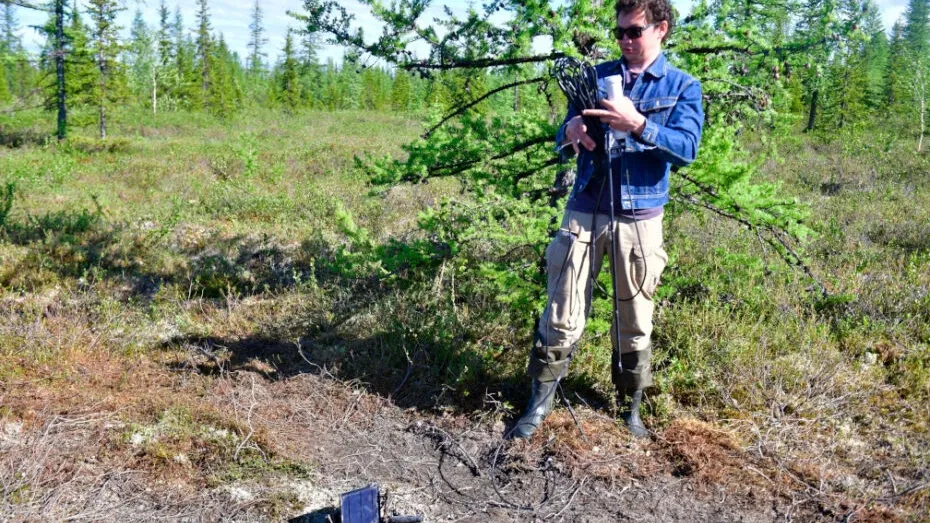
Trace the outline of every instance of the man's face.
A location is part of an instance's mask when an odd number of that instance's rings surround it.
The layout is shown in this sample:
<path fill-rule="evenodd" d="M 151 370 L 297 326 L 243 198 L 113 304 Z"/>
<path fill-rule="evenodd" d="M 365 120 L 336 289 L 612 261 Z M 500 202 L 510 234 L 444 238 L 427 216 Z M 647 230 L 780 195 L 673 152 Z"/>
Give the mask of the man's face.
<path fill-rule="evenodd" d="M 646 60 L 654 58 L 660 51 L 663 38 L 668 30 L 668 21 L 661 21 L 644 30 L 639 38 L 633 39 L 626 32 L 618 41 L 623 55 L 630 63 L 640 63 Z M 619 14 L 617 21 L 617 27 L 623 29 L 634 27 L 642 28 L 650 25 L 643 9 Z"/>

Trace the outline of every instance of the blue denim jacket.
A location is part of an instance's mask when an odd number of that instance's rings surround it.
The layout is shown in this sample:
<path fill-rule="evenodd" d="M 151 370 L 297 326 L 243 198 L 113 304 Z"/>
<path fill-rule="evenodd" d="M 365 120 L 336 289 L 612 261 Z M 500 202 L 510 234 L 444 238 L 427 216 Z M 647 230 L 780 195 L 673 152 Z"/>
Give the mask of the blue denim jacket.
<path fill-rule="evenodd" d="M 630 209 L 631 201 L 634 209 L 644 209 L 662 206 L 669 201 L 669 175 L 671 165 L 685 166 L 694 161 L 699 146 L 704 118 L 700 83 L 694 78 L 669 64 L 664 54 L 660 54 L 644 73 L 637 78 L 632 87 L 630 98 L 637 110 L 647 118 L 645 128 L 639 139 L 632 135 L 624 142 L 611 146 L 611 167 L 615 176 L 615 186 L 620 191 L 616 195 L 624 209 Z M 577 176 L 570 199 L 581 193 L 593 176 L 595 168 L 594 154 L 582 148 L 577 161 Z M 621 73 L 626 66 L 624 59 L 601 63 L 595 67 L 598 79 Z M 557 146 L 565 140 L 566 123 L 579 114 L 571 107 L 556 136 Z M 562 149 L 562 153 L 575 154 L 570 146 Z M 609 128 L 605 125 L 601 132 L 606 132 Z"/>

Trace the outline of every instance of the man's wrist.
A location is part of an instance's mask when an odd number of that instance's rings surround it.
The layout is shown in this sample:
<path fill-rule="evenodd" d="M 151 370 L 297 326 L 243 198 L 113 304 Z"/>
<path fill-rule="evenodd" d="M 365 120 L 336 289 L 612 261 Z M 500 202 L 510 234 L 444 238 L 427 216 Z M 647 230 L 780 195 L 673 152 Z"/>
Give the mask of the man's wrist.
<path fill-rule="evenodd" d="M 631 132 L 637 137 L 641 137 L 642 133 L 645 131 L 647 120 L 644 116 L 641 116 L 641 121 Z"/>

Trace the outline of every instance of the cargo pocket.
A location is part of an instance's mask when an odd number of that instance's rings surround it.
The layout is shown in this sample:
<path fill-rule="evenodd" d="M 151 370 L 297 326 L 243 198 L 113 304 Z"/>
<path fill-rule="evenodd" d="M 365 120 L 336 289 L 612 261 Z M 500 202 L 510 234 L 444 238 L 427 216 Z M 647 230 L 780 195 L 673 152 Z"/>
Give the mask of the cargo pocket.
<path fill-rule="evenodd" d="M 547 248 L 546 255 L 549 298 L 549 319 L 554 327 L 563 330 L 573 330 L 578 322 L 583 321 L 584 297 L 582 290 L 584 285 L 578 279 L 584 277 L 584 268 L 590 240 L 590 232 L 582 230 L 576 220 L 566 219 Z"/>
<path fill-rule="evenodd" d="M 634 242 L 630 262 L 630 273 L 632 280 L 633 294 L 641 289 L 642 295 L 648 299 L 652 299 L 660 282 L 661 275 L 668 262 L 668 256 L 662 247 L 662 230 L 661 217 L 656 220 L 646 220 L 638 224 L 642 229 L 641 241 Z"/>

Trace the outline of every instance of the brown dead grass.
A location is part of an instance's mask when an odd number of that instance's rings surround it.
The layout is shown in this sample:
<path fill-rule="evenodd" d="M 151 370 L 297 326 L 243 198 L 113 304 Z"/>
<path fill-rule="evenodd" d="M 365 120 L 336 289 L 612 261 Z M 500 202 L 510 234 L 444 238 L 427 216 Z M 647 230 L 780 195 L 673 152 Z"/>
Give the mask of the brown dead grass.
<path fill-rule="evenodd" d="M 676 475 L 693 477 L 712 483 L 720 483 L 728 480 L 736 470 L 741 469 L 745 461 L 735 436 L 731 434 L 702 421 L 687 418 L 673 421 L 661 434 L 657 443 L 658 449 L 668 460 Z"/>
<path fill-rule="evenodd" d="M 543 427 L 542 433 L 546 439 L 555 438 L 559 443 L 551 447 L 551 454 L 565 465 L 572 476 L 577 478 L 588 476 L 613 482 L 632 478 L 642 478 L 658 473 L 662 469 L 655 461 L 650 450 L 611 420 L 586 410 L 577 412 L 584 436 L 579 431 L 569 412 L 559 410 L 551 415 Z"/>
<path fill-rule="evenodd" d="M 722 489 L 731 495 L 761 502 L 768 502 L 780 496 L 790 496 L 793 487 L 786 478 L 767 463 L 754 459 L 745 451 L 735 435 L 711 424 L 691 418 L 681 418 L 674 421 L 657 436 L 654 447 L 658 461 L 664 464 L 672 475 L 689 478 L 695 490 L 708 493 Z"/>

